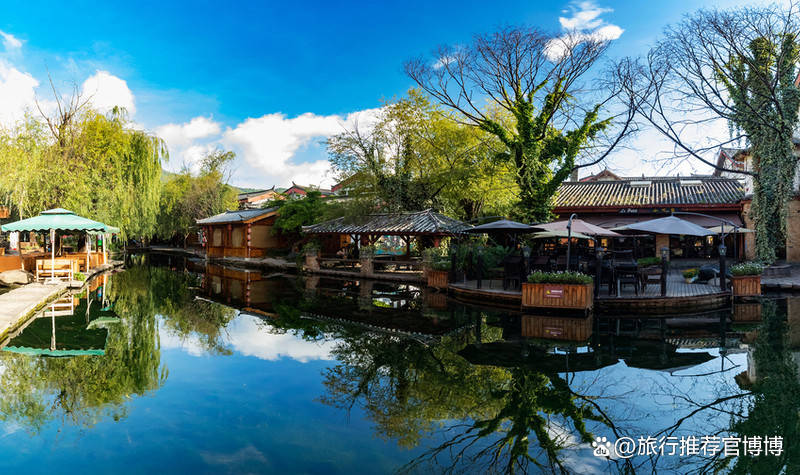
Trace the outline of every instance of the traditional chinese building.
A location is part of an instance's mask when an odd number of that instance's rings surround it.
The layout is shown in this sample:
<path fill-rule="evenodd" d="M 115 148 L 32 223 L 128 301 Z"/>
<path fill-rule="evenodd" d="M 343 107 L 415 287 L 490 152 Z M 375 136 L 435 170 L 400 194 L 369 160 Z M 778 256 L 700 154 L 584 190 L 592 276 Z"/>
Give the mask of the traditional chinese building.
<path fill-rule="evenodd" d="M 750 216 L 753 188 L 753 180 L 751 175 L 743 174 L 735 172 L 754 172 L 753 158 L 747 149 L 728 148 L 722 147 L 717 160 L 717 166 L 731 171 L 722 171 L 718 169 L 713 174 L 718 177 L 740 178 L 743 183 L 745 194 L 742 201 L 743 209 L 742 213 L 746 226 L 751 229 L 755 229 L 755 223 Z M 795 195 L 789 205 L 786 224 L 786 242 L 785 247 L 776 250 L 779 259 L 785 259 L 791 262 L 800 262 L 800 169 L 796 169 L 793 187 Z M 755 234 L 751 234 L 746 237 L 748 253 L 747 257 L 751 259 L 755 257 Z M 800 157 L 800 138 L 795 138 L 795 155 Z"/>
<path fill-rule="evenodd" d="M 720 226 L 723 222 L 744 226 L 742 215 L 745 190 L 743 182 L 738 179 L 718 176 L 620 177 L 607 170 L 596 175 L 563 183 L 557 196 L 554 211 L 562 219 L 566 219 L 575 212 L 580 219 L 608 229 L 665 216 L 678 212 L 699 213 L 707 216 L 686 214 L 679 217 L 704 227 Z M 671 235 L 657 235 L 653 238 L 643 237 L 639 242 L 644 248 L 640 255 L 654 255 L 663 247 L 669 247 L 672 257 L 711 257 L 717 255 L 716 238 L 705 238 Z M 729 257 L 736 248 L 741 254 L 745 244 L 740 234 L 737 238 L 730 235 L 726 241 Z"/>
<path fill-rule="evenodd" d="M 206 256 L 216 258 L 224 257 L 255 258 L 265 257 L 267 250 L 284 248 L 289 245 L 285 237 L 273 232 L 273 228 L 278 212 L 278 207 L 273 208 L 230 211 L 197 221 L 198 226 L 202 227 L 206 242 Z"/>

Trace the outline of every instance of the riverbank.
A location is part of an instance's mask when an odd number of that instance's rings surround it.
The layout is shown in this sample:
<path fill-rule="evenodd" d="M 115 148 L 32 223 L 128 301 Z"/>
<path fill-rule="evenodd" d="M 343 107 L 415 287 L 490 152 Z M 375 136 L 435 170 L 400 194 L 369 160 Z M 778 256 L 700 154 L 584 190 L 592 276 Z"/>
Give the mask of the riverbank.
<path fill-rule="evenodd" d="M 206 258 L 205 253 L 201 250 L 189 248 L 181 248 L 165 246 L 150 246 L 139 250 L 146 252 L 163 253 L 187 256 L 202 259 L 206 259 L 211 263 L 226 265 L 233 265 L 239 267 L 258 269 L 298 270 L 297 263 L 281 257 L 245 258 L 232 257 L 212 258 Z"/>

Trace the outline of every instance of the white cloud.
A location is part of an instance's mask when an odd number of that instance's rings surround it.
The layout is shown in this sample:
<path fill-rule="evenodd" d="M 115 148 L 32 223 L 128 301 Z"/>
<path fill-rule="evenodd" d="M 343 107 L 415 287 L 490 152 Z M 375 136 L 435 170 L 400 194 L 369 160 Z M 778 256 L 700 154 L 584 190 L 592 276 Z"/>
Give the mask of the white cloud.
<path fill-rule="evenodd" d="M 350 114 L 345 117 L 334 115 L 321 116 L 310 112 L 291 118 L 281 113 L 268 114 L 258 118 L 250 118 L 224 133 L 222 142 L 226 147 L 235 149 L 248 165 L 265 173 L 274 183 L 287 184 L 291 181 L 299 183 L 316 185 L 324 182 L 330 170 L 329 163 L 326 159 L 302 163 L 292 162 L 298 151 L 315 139 L 322 139 L 344 131 L 358 122 L 360 127 L 368 127 L 374 120 L 378 108 Z"/>
<path fill-rule="evenodd" d="M 571 13 L 571 17 L 559 17 L 559 22 L 564 32 L 560 37 L 555 38 L 548 43 L 545 49 L 546 56 L 552 61 L 556 61 L 569 54 L 572 49 L 579 44 L 588 41 L 610 41 L 618 39 L 624 31 L 621 27 L 611 24 L 600 18 L 602 14 L 612 12 L 613 9 L 600 7 L 592 1 L 572 2 L 564 12 Z"/>
<path fill-rule="evenodd" d="M 170 123 L 156 128 L 156 134 L 167 142 L 170 153 L 170 162 L 173 169 L 177 169 L 184 165 L 197 172 L 201 159 L 218 147 L 216 144 L 209 141 L 217 140 L 221 132 L 221 125 L 210 117 L 194 117 L 188 122 L 180 124 Z"/>
<path fill-rule="evenodd" d="M 4 31 L 0 30 L 0 36 L 2 40 L 3 45 L 6 51 L 16 50 L 22 48 L 22 41 L 17 38 L 13 35 Z"/>
<path fill-rule="evenodd" d="M 26 112 L 31 110 L 35 105 L 36 95 L 35 91 L 40 83 L 33 76 L 26 72 L 20 71 L 7 62 L 0 60 L 0 126 L 13 127 L 16 123 L 24 118 Z"/>
<path fill-rule="evenodd" d="M 195 140 L 209 137 L 219 135 L 221 131 L 220 124 L 214 121 L 210 118 L 202 117 L 195 117 L 186 123 L 180 124 L 170 123 L 162 126 L 157 129 L 157 134 L 173 147 L 187 147 Z"/>
<path fill-rule="evenodd" d="M 102 112 L 106 112 L 117 106 L 125 108 L 131 117 L 135 112 L 135 105 L 133 93 L 129 89 L 126 81 L 105 71 L 97 70 L 96 73 L 85 80 L 82 86 L 82 96 L 89 98 L 93 107 Z"/>
<path fill-rule="evenodd" d="M 333 341 L 307 341 L 290 334 L 277 334 L 271 333 L 261 324 L 259 319 L 253 316 L 240 314 L 227 328 L 229 342 L 234 349 L 245 356 L 253 356 L 260 359 L 274 361 L 286 357 L 305 363 L 314 360 L 332 360 L 331 352 L 334 346 Z"/>
<path fill-rule="evenodd" d="M 613 12 L 613 9 L 599 7 L 592 1 L 573 2 L 563 13 L 572 13 L 572 17 L 559 17 L 559 22 L 564 30 L 588 30 L 595 29 L 603 25 L 604 21 L 599 18 L 603 13 Z"/>

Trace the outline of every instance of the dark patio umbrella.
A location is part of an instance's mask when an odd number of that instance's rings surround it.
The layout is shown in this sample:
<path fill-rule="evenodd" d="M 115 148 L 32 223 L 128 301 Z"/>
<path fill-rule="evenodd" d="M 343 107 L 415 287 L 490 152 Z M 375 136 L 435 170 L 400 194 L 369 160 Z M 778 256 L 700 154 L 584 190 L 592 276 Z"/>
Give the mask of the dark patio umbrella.
<path fill-rule="evenodd" d="M 573 234 L 579 233 L 584 235 L 600 237 L 624 237 L 616 232 L 592 224 L 579 219 L 573 219 L 571 225 Z M 563 220 L 537 225 L 546 231 L 566 231 L 570 220 Z"/>
<path fill-rule="evenodd" d="M 540 228 L 519 222 L 503 219 L 500 220 L 483 224 L 472 228 L 466 231 L 472 233 L 502 233 L 515 234 L 530 233 L 543 230 Z"/>
<path fill-rule="evenodd" d="M 622 226 L 614 229 L 614 231 L 628 231 L 626 230 L 646 232 L 657 234 L 701 236 L 709 236 L 718 234 L 710 230 L 686 220 L 673 216 L 654 219 Z"/>

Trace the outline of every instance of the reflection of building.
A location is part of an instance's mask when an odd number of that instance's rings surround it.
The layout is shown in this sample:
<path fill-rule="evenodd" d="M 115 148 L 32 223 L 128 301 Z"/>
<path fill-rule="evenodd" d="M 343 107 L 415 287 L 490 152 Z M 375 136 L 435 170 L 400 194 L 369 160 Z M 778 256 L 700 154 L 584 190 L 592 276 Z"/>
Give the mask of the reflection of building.
<path fill-rule="evenodd" d="M 204 270 L 201 286 L 204 295 L 212 300 L 236 307 L 249 312 L 265 315 L 274 315 L 273 303 L 282 293 L 282 279 L 264 279 L 259 271 L 233 268 L 214 265 L 207 265 Z"/>
<path fill-rule="evenodd" d="M 278 208 L 248 210 L 230 211 L 197 221 L 198 225 L 202 227 L 206 241 L 206 257 L 221 257 L 257 258 L 264 257 L 268 250 L 287 247 L 286 238 L 272 231 L 278 212 Z"/>
<path fill-rule="evenodd" d="M 593 320 L 592 316 L 584 317 L 564 317 L 521 315 L 521 335 L 525 338 L 537 338 L 557 340 L 578 341 L 576 342 L 588 341 L 592 334 L 592 324 Z"/>
<path fill-rule="evenodd" d="M 560 186 L 553 211 L 564 219 L 576 212 L 582 220 L 609 229 L 633 223 L 666 216 L 673 212 L 691 212 L 709 215 L 743 226 L 741 201 L 744 196 L 744 186 L 738 179 L 709 176 L 669 177 L 619 177 L 607 170 L 597 175 L 564 183 Z M 670 247 L 672 257 L 703 257 L 716 255 L 715 239 L 683 236 L 656 235 L 654 239 L 649 236 L 641 239 L 642 255 L 656 255 L 661 247 Z M 714 227 L 721 225 L 720 220 L 692 215 L 679 215 L 684 219 L 704 227 Z M 730 256 L 733 252 L 733 237 L 729 236 L 726 242 Z M 742 252 L 744 239 L 740 237 L 736 248 Z"/>
<path fill-rule="evenodd" d="M 108 275 L 103 275 L 92 280 L 83 297 L 68 294 L 48 304 L 43 311 L 12 335 L 3 348 L 4 351 L 35 356 L 59 356 L 57 357 L 104 355 L 110 324 L 116 324 L 119 320 L 111 309 L 105 296 L 105 291 L 108 284 Z"/>

